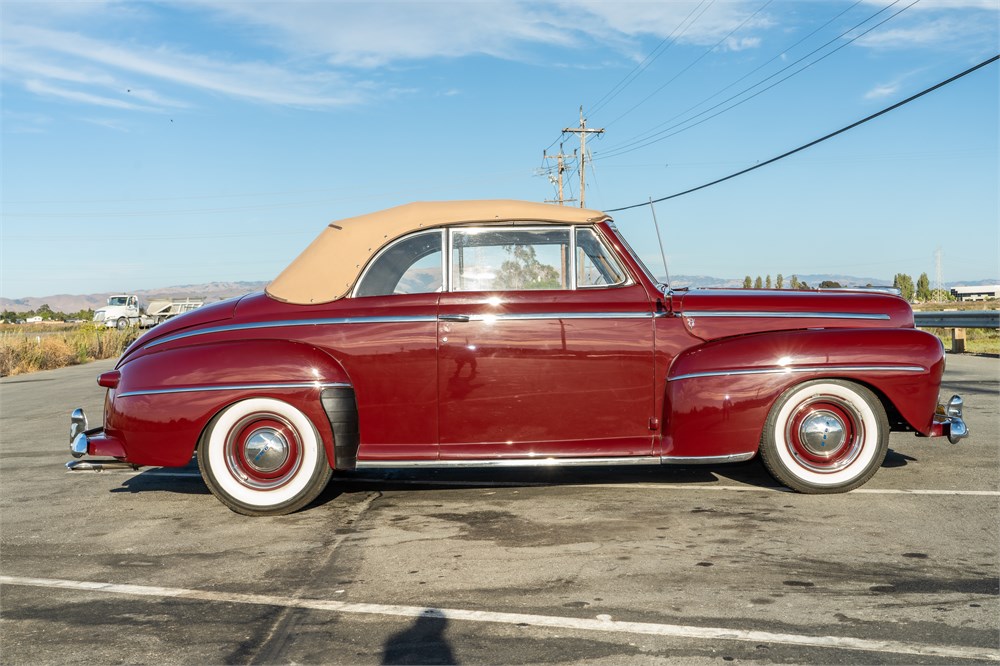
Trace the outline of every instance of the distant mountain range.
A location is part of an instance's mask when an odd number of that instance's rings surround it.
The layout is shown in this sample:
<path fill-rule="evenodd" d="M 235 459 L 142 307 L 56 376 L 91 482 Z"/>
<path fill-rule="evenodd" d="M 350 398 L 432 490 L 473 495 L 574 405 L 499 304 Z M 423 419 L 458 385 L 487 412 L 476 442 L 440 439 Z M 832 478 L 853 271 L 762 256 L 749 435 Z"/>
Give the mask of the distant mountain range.
<path fill-rule="evenodd" d="M 204 298 L 210 303 L 264 290 L 267 282 L 258 282 L 215 282 L 177 286 L 129 292 L 138 296 L 140 301 L 144 305 L 157 298 L 171 298 L 194 297 Z M 109 296 L 126 292 L 104 292 L 82 295 L 59 294 L 39 297 L 29 297 L 17 299 L 0 298 L 0 309 L 15 312 L 36 311 L 42 304 L 46 304 L 55 312 L 72 313 L 87 309 L 97 309 L 105 305 Z"/>
<path fill-rule="evenodd" d="M 161 298 L 200 297 L 212 302 L 228 299 L 263 290 L 268 283 L 264 281 L 242 281 L 238 282 L 213 282 L 133 291 L 143 304 L 148 304 L 151 299 Z M 106 304 L 108 296 L 121 292 L 105 292 L 85 295 L 62 294 L 14 299 L 0 297 L 0 310 L 16 312 L 36 311 L 44 303 L 57 312 L 72 313 L 87 309 L 96 309 Z M 824 281 L 833 281 L 845 286 L 886 286 L 892 284 L 892 279 L 863 277 L 832 274 L 795 275 L 801 281 L 805 282 L 812 288 Z M 744 278 L 720 278 L 709 276 L 673 275 L 669 284 L 677 288 L 685 287 L 742 288 Z M 962 285 L 970 286 L 1000 284 L 1000 279 L 988 280 L 950 282 L 945 284 L 946 288 Z M 785 277 L 786 285 L 791 276 Z"/>

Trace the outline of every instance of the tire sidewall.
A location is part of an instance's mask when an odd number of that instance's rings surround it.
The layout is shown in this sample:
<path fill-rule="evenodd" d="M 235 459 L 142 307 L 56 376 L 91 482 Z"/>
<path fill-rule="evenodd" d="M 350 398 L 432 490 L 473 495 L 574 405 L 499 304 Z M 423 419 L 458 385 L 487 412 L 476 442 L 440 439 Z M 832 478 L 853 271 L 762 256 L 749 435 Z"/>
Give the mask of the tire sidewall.
<path fill-rule="evenodd" d="M 762 457 L 770 470 L 784 483 L 797 490 L 809 492 L 842 492 L 858 487 L 867 481 L 883 463 L 888 447 L 888 424 L 880 402 L 868 389 L 853 383 L 839 380 L 816 380 L 789 389 L 778 401 L 768 417 L 762 442 Z M 855 413 L 862 428 L 860 450 L 852 461 L 841 469 L 825 472 L 820 472 L 804 467 L 793 454 L 785 433 L 787 425 L 804 402 L 821 395 L 838 399 L 850 406 Z"/>
<path fill-rule="evenodd" d="M 297 408 L 283 401 L 271 398 L 252 398 L 230 405 L 212 421 L 198 451 L 198 462 L 210 490 L 231 509 L 247 515 L 278 515 L 296 510 L 312 501 L 322 490 L 333 471 L 329 468 L 322 440 L 309 418 Z M 227 443 L 232 429 L 243 420 L 256 414 L 280 416 L 293 428 L 299 441 L 298 451 L 301 458 L 297 468 L 280 487 L 265 490 L 250 488 L 235 477 L 227 462 Z"/>

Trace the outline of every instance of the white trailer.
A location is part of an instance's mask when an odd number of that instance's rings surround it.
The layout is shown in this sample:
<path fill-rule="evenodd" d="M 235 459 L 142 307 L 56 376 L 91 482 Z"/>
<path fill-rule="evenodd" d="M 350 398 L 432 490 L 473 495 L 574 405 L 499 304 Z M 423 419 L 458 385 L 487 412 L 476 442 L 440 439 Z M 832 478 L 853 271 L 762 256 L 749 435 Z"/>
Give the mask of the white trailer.
<path fill-rule="evenodd" d="M 106 306 L 96 311 L 94 317 L 94 322 L 110 328 L 124 329 L 130 326 L 151 327 L 169 318 L 202 306 L 205 302 L 205 298 L 168 298 L 152 300 L 147 308 L 141 308 L 137 295 L 131 294 L 117 294 L 109 297 Z"/>

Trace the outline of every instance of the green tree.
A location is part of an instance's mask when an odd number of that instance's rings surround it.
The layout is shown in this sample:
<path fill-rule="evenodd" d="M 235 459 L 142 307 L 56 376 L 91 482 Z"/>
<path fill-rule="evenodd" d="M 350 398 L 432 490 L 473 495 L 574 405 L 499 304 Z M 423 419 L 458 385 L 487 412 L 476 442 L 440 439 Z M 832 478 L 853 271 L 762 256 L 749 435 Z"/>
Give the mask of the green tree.
<path fill-rule="evenodd" d="M 756 280 L 754 282 L 754 288 L 757 289 L 761 289 L 763 288 L 763 284 L 761 276 L 757 275 Z"/>
<path fill-rule="evenodd" d="M 906 274 L 898 273 L 894 276 L 893 287 L 900 289 L 901 295 L 905 300 L 912 302 L 915 295 L 915 286 L 911 276 Z"/>
<path fill-rule="evenodd" d="M 766 277 L 765 282 L 765 288 L 767 289 L 771 289 L 772 287 L 772 279 L 769 273 Z"/>
<path fill-rule="evenodd" d="M 825 280 L 820 283 L 819 288 L 842 288 L 842 286 L 839 282 L 835 281 Z"/>
<path fill-rule="evenodd" d="M 752 283 L 753 285 L 752 279 L 748 274 L 744 279 L 743 283 L 743 287 L 744 289 L 748 289 L 752 288 Z"/>
<path fill-rule="evenodd" d="M 775 285 L 777 289 L 782 289 L 784 285 L 784 280 L 783 275 L 779 273 L 776 278 L 776 285 Z"/>
<path fill-rule="evenodd" d="M 560 289 L 560 277 L 558 271 L 553 267 L 543 263 L 537 259 L 535 247 L 530 245 L 512 245 L 504 248 L 512 257 L 501 264 L 496 280 L 497 288 L 514 290 L 529 289 Z"/>
<path fill-rule="evenodd" d="M 929 279 L 927 273 L 923 272 L 919 277 L 916 284 L 916 297 L 918 301 L 922 301 L 924 302 L 932 300 L 933 296 L 930 287 Z"/>
<path fill-rule="evenodd" d="M 792 275 L 790 279 L 789 286 L 790 289 L 799 289 L 800 283 L 796 275 Z"/>

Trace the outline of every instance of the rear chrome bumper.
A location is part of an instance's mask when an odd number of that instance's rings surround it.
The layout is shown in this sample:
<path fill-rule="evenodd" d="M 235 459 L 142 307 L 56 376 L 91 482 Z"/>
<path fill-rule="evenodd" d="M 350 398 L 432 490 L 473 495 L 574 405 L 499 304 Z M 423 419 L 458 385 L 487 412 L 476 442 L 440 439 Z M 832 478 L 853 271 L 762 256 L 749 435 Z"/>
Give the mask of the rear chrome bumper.
<path fill-rule="evenodd" d="M 970 435 L 963 418 L 963 410 L 964 402 L 960 396 L 954 394 L 947 405 L 939 405 L 933 419 L 932 425 L 928 437 L 946 436 L 951 444 L 956 444 Z"/>
<path fill-rule="evenodd" d="M 89 429 L 88 420 L 83 410 L 79 408 L 73 411 L 71 415 L 70 434 L 70 450 L 73 458 L 80 458 L 86 455 L 107 456 L 122 459 L 126 457 L 125 445 L 118 439 L 107 435 L 102 428 Z"/>

